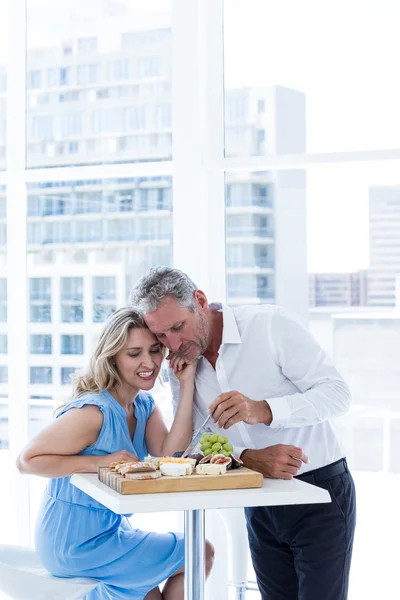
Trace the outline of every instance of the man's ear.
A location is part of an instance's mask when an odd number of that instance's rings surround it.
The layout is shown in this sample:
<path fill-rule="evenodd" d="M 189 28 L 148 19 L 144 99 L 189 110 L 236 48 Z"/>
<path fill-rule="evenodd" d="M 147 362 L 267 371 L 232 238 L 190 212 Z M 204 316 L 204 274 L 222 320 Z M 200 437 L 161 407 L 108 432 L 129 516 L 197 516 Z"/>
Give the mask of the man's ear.
<path fill-rule="evenodd" d="M 195 301 L 198 306 L 203 309 L 207 307 L 208 305 L 208 301 L 205 293 L 201 290 L 198 289 L 194 291 L 194 295 Z"/>

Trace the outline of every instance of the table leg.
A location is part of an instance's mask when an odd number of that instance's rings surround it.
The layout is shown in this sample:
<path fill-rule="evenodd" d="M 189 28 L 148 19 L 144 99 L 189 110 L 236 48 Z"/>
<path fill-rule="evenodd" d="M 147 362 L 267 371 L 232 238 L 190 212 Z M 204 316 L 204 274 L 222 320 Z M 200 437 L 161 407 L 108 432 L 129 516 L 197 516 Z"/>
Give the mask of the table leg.
<path fill-rule="evenodd" d="M 185 596 L 185 600 L 204 600 L 205 570 L 205 538 L 204 515 L 204 510 L 201 509 L 197 510 L 184 510 L 185 555 L 185 574 L 184 578 Z"/>

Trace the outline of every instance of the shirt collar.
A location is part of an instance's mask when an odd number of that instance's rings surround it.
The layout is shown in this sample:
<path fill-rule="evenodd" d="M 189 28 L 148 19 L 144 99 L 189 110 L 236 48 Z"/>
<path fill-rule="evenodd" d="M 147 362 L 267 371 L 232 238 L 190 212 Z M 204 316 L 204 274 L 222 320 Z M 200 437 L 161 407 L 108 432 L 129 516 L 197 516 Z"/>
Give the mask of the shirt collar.
<path fill-rule="evenodd" d="M 222 345 L 227 344 L 241 344 L 242 340 L 240 334 L 235 317 L 233 309 L 223 303 L 222 308 L 223 316 L 223 320 Z"/>

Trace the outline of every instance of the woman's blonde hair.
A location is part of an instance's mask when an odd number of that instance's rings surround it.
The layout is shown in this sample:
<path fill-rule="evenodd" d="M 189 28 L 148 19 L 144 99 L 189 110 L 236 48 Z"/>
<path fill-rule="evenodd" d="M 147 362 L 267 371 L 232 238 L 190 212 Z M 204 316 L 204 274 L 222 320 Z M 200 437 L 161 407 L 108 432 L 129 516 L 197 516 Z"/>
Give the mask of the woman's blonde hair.
<path fill-rule="evenodd" d="M 129 331 L 133 328 L 147 328 L 147 327 L 140 313 L 129 307 L 123 307 L 111 314 L 105 322 L 99 336 L 96 348 L 90 360 L 89 367 L 83 372 L 77 372 L 72 380 L 72 385 L 73 391 L 72 395 L 73 399 L 78 397 L 87 392 L 97 393 L 107 389 L 112 389 L 120 385 L 121 381 L 115 364 L 114 357 L 124 345 L 127 340 Z"/>

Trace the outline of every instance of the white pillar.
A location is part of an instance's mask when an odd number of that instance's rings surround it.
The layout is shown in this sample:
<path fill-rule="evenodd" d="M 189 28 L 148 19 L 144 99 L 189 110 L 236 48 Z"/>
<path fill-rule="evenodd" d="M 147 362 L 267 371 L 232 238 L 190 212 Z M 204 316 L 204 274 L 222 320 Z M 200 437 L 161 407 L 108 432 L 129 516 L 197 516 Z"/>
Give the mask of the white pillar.
<path fill-rule="evenodd" d="M 219 164 L 223 156 L 223 4 L 222 0 L 173 0 L 172 100 L 173 132 L 173 262 L 175 267 L 184 270 L 208 296 L 210 300 L 225 300 L 225 234 L 224 174 L 222 170 L 208 167 L 209 163 Z"/>

